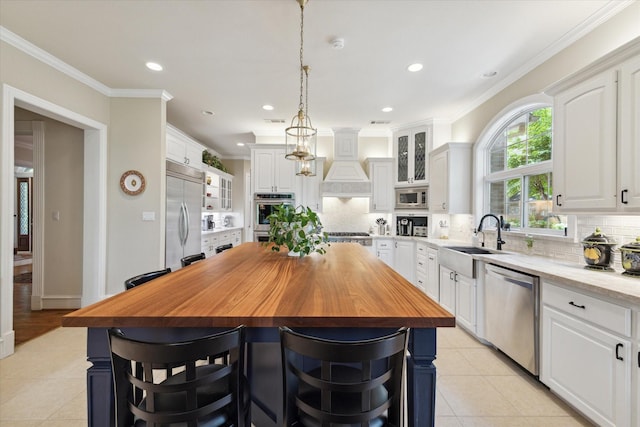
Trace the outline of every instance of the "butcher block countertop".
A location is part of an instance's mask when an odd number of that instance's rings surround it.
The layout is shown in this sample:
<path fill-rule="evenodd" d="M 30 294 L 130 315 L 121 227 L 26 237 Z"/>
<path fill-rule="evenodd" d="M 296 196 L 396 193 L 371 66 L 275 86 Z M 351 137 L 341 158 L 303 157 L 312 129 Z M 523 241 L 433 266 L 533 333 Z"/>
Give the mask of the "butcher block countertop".
<path fill-rule="evenodd" d="M 315 254 L 302 258 L 289 256 L 285 253 L 272 251 L 258 243 L 246 243 L 122 293 L 66 315 L 61 322 L 64 327 L 229 327 L 243 324 L 249 327 L 274 327 L 287 325 L 293 327 L 411 327 L 420 328 L 453 327 L 456 323 L 454 317 L 359 244 L 343 243 L 330 245 L 325 255 Z"/>

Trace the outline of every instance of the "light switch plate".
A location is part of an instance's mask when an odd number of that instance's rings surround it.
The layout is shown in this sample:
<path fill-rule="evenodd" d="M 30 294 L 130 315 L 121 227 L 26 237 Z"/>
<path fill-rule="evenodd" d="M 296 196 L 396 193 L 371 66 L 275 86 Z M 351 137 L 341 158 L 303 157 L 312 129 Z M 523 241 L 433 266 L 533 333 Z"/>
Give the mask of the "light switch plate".
<path fill-rule="evenodd" d="M 155 221 L 155 212 L 143 212 L 142 215 L 142 220 L 145 221 Z"/>

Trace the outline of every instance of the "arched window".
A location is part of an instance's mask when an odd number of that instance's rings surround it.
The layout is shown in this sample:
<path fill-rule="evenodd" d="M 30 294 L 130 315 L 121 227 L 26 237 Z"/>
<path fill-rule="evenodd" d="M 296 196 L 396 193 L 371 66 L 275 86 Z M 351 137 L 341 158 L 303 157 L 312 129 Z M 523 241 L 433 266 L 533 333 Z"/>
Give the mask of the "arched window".
<path fill-rule="evenodd" d="M 547 105 L 536 104 L 513 111 L 495 121 L 493 126 L 486 135 L 483 150 L 484 165 L 483 190 L 482 211 L 504 216 L 506 225 L 512 230 L 519 230 L 527 233 L 564 235 L 567 224 L 567 216 L 553 213 L 552 134 L 552 108 Z"/>

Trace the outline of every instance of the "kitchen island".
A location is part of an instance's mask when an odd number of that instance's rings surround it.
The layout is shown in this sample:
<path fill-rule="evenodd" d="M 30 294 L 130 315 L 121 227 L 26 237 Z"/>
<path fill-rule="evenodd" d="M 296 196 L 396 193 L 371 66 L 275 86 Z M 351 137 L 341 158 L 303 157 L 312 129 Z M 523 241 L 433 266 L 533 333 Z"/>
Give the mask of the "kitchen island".
<path fill-rule="evenodd" d="M 243 324 L 247 327 L 249 363 L 248 373 L 253 399 L 252 418 L 257 427 L 282 425 L 281 383 L 277 326 L 288 326 L 302 330 L 311 329 L 329 337 L 351 339 L 372 337 L 403 326 L 411 328 L 407 364 L 408 413 L 409 425 L 417 427 L 432 426 L 434 422 L 436 371 L 432 363 L 436 356 L 436 327 L 454 327 L 455 318 L 397 273 L 358 244 L 337 243 L 328 248 L 326 255 L 314 254 L 304 258 L 290 257 L 285 253 L 273 252 L 257 243 L 246 243 L 225 252 L 69 314 L 62 319 L 63 326 L 88 327 L 87 357 L 92 364 L 87 373 L 88 420 L 90 426 L 113 425 L 113 400 L 107 328 L 120 327 L 130 336 L 161 341 L 170 341 L 195 337 Z"/>

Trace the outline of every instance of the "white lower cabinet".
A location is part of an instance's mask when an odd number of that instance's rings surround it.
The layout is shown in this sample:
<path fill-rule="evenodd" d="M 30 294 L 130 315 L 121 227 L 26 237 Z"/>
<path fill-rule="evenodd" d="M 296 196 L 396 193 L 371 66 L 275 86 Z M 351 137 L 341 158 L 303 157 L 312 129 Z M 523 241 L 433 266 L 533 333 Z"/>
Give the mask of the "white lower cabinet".
<path fill-rule="evenodd" d="M 427 256 L 428 248 L 426 243 L 420 242 L 416 242 L 416 250 L 415 281 L 415 285 L 424 293 L 426 293 L 426 288 L 428 269 L 427 260 Z"/>
<path fill-rule="evenodd" d="M 202 240 L 202 251 L 205 255 L 206 258 L 215 255 L 215 250 L 219 245 L 219 236 L 216 234 L 206 234 L 208 235 L 203 235 Z"/>
<path fill-rule="evenodd" d="M 468 330 L 474 333 L 476 332 L 476 287 L 474 279 L 455 273 L 456 299 L 456 322 Z"/>
<path fill-rule="evenodd" d="M 416 259 L 415 252 L 415 242 L 411 240 L 395 240 L 394 245 L 394 257 L 393 268 L 407 280 L 413 284 L 415 280 L 415 263 Z"/>
<path fill-rule="evenodd" d="M 432 248 L 427 248 L 427 268 L 425 290 L 426 294 L 435 301 L 439 301 L 440 297 L 440 289 L 439 283 L 440 281 L 438 265 L 438 254 L 437 250 Z"/>
<path fill-rule="evenodd" d="M 439 283 L 439 301 L 440 305 L 452 314 L 456 316 L 456 295 L 455 272 L 443 266 L 439 266 L 439 273 L 440 278 Z"/>
<path fill-rule="evenodd" d="M 549 283 L 542 282 L 541 371 L 540 380 L 555 393 L 567 401 L 599 426 L 631 426 L 632 352 L 630 337 L 631 331 L 631 309 L 604 300 L 600 298 Z"/>
<path fill-rule="evenodd" d="M 375 253 L 377 257 L 386 263 L 390 267 L 394 268 L 394 248 L 393 239 L 375 239 Z"/>
<path fill-rule="evenodd" d="M 631 362 L 635 365 L 635 380 L 636 384 L 635 391 L 635 396 L 632 402 L 640 402 L 640 311 L 635 311 L 636 324 L 637 324 L 635 331 L 636 331 L 636 346 L 634 355 L 635 359 Z M 636 427 L 640 427 L 640 404 L 635 404 L 635 413 Z"/>

